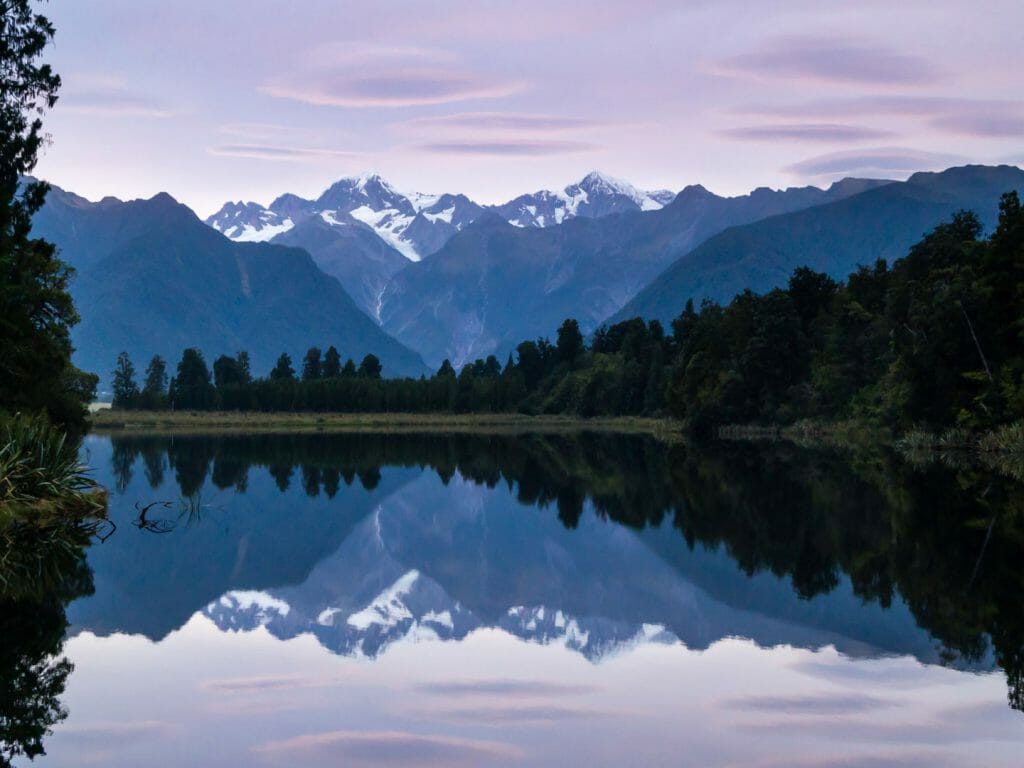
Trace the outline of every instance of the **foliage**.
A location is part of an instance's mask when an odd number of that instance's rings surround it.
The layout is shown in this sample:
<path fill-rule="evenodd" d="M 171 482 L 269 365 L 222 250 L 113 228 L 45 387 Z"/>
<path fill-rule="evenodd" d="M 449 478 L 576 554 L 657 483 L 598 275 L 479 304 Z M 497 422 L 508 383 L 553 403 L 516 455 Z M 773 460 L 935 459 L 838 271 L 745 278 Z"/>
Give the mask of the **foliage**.
<path fill-rule="evenodd" d="M 1024 219 L 1016 192 L 1003 196 L 998 227 L 989 240 L 980 239 L 981 227 L 976 215 L 963 211 L 930 233 L 890 267 L 883 262 L 856 270 L 842 286 L 804 268 L 795 272 L 787 290 L 777 289 L 761 296 L 745 291 L 726 307 L 706 303 L 697 314 L 688 309 L 673 325 L 677 350 L 670 392 L 672 412 L 699 427 L 727 423 L 791 423 L 799 418 L 862 418 L 904 431 L 912 428 L 981 430 L 1024 417 L 1024 357 L 1021 346 L 1024 288 L 1021 254 L 1024 247 Z M 943 446 L 965 441 L 964 436 L 945 431 Z"/>
<path fill-rule="evenodd" d="M 112 376 L 113 388 L 113 395 L 112 406 L 118 408 L 130 408 L 138 401 L 140 394 L 135 378 L 135 370 L 127 352 L 121 352 L 118 357 L 115 369 Z"/>
<path fill-rule="evenodd" d="M 321 350 L 317 347 L 311 347 L 306 353 L 303 359 L 302 376 L 303 381 L 318 379 L 323 375 L 323 363 Z"/>
<path fill-rule="evenodd" d="M 278 359 L 274 367 L 270 373 L 270 379 L 279 381 L 294 380 L 295 376 L 295 372 L 290 357 L 287 353 L 282 353 Z"/>
<path fill-rule="evenodd" d="M 0 5 L 3 44 L 0 48 L 0 264 L 0 402 L 9 409 L 46 411 L 54 422 L 77 427 L 83 423 L 85 407 L 94 394 L 97 377 L 81 372 L 71 364 L 72 349 L 69 330 L 78 320 L 68 289 L 72 269 L 57 257 L 53 244 L 30 236 L 33 214 L 42 208 L 48 185 L 24 177 L 33 170 L 43 139 L 41 116 L 56 103 L 60 80 L 48 64 L 37 63 L 55 30 L 45 16 L 34 14 L 27 0 L 11 0 Z"/>
<path fill-rule="evenodd" d="M 197 348 L 189 348 L 184 351 L 177 368 L 177 373 L 171 383 L 169 398 L 173 407 L 185 409 L 203 409 L 211 407 L 215 402 L 215 391 L 211 381 L 211 376 L 202 353 Z"/>
<path fill-rule="evenodd" d="M 804 266 L 794 271 L 787 286 L 760 295 L 744 290 L 725 306 L 707 300 L 697 309 L 688 301 L 667 335 L 660 322 L 632 319 L 597 329 L 588 348 L 574 319 L 561 323 L 555 344 L 544 338 L 520 343 L 503 366 L 495 356 L 466 363 L 458 373 L 447 359 L 431 378 L 384 379 L 380 359 L 368 354 L 357 367 L 351 359 L 339 370 L 340 357 L 333 346 L 323 358 L 319 346 L 308 349 L 298 381 L 288 353 L 282 354 L 269 378 L 242 382 L 229 375 L 216 375 L 216 392 L 190 408 L 280 411 L 407 412 L 518 412 L 589 416 L 673 415 L 701 433 L 725 424 L 792 424 L 800 420 L 860 421 L 901 432 L 917 427 L 945 434 L 945 447 L 966 442 L 965 435 L 1024 418 L 1024 213 L 1015 192 L 1003 196 L 997 230 L 983 241 L 977 216 L 963 211 L 935 229 L 891 266 L 882 261 L 859 268 L 842 284 Z M 221 357 L 226 372 L 231 358 Z"/>
<path fill-rule="evenodd" d="M 43 738 L 69 714 L 59 699 L 72 668 L 69 661 L 61 656 L 63 642 L 68 626 L 65 607 L 70 601 L 93 592 L 92 575 L 85 560 L 84 551 L 93 530 L 93 523 L 69 518 L 66 514 L 44 515 L 35 514 L 31 519 L 18 515 L 0 515 L 0 766 L 9 766 L 14 758 L 21 756 L 32 758 L 45 754 Z M 0 504 L 0 511 L 11 508 Z"/>
<path fill-rule="evenodd" d="M 144 384 L 139 400 L 139 406 L 144 409 L 154 409 L 163 407 L 167 393 L 168 381 L 166 362 L 161 356 L 155 355 L 147 366 Z"/>
<path fill-rule="evenodd" d="M 41 416 L 31 417 L 19 415 L 0 422 L 0 516 L 37 517 L 47 512 L 61 512 L 71 517 L 102 514 L 105 507 L 105 498 L 95 482 L 85 474 L 78 456 L 78 446 L 63 433 L 55 429 Z"/>

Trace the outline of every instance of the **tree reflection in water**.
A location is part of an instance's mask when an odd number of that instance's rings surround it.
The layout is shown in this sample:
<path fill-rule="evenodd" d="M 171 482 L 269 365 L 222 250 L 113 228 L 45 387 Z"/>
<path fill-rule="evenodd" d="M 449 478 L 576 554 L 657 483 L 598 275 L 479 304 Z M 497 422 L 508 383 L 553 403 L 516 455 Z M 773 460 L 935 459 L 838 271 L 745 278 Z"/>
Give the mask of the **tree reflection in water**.
<path fill-rule="evenodd" d="M 342 483 L 373 490 L 381 480 L 381 467 L 429 467 L 446 483 L 457 474 L 489 488 L 505 482 L 522 504 L 554 509 L 566 528 L 574 528 L 586 510 L 631 528 L 672 524 L 689 546 L 722 549 L 748 576 L 767 571 L 789 580 L 798 597 L 809 600 L 832 591 L 846 575 L 859 598 L 887 607 L 900 595 L 919 622 L 939 643 L 946 663 L 979 664 L 991 650 L 1008 677 L 1010 706 L 1024 709 L 1024 574 L 1019 567 L 1024 551 L 1021 484 L 975 466 L 911 465 L 882 450 L 851 455 L 808 450 L 791 445 L 716 444 L 699 446 L 667 445 L 650 437 L 586 433 L 539 435 L 331 434 L 167 437 L 119 436 L 113 438 L 113 468 L 117 485 L 127 485 L 140 457 L 150 484 L 157 488 L 165 469 L 173 472 L 183 498 L 195 497 L 208 479 L 218 488 L 245 492 L 252 468 L 266 468 L 283 492 L 294 482 L 308 495 L 333 498 Z"/>
<path fill-rule="evenodd" d="M 92 574 L 85 560 L 85 549 L 102 524 L 63 520 L 25 522 L 8 516 L 0 509 L 0 613 L 0 765 L 7 766 L 18 756 L 32 758 L 45 754 L 43 740 L 55 725 L 68 716 L 60 700 L 73 665 L 61 653 L 68 624 L 65 610 L 70 601 L 93 592 Z"/>

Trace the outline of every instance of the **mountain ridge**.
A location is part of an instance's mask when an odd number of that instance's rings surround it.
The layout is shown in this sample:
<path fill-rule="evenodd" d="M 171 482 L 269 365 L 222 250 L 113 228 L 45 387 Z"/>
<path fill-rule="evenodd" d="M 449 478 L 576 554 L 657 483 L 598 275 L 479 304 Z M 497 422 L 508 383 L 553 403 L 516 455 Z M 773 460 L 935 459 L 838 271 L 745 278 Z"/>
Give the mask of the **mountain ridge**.
<path fill-rule="evenodd" d="M 72 329 L 76 365 L 100 374 L 103 387 L 120 351 L 128 351 L 140 372 L 153 354 L 163 355 L 172 371 L 184 347 L 200 347 L 211 366 L 215 356 L 248 350 L 255 375 L 265 375 L 281 352 L 288 352 L 295 361 L 310 345 L 336 345 L 343 356 L 358 359 L 368 353 L 377 354 L 390 375 L 418 375 L 426 370 L 419 356 L 385 334 L 355 303 L 336 279 L 322 272 L 306 250 L 273 244 L 233 242 L 203 223 L 192 211 L 165 192 L 146 200 L 124 202 L 109 198 L 93 203 L 57 188 L 34 220 L 32 234 L 56 243 L 61 257 L 77 270 L 69 287 L 82 321 Z"/>
<path fill-rule="evenodd" d="M 675 260 L 622 308 L 607 318 L 608 325 L 637 316 L 667 324 L 681 312 L 688 298 L 698 303 L 705 298 L 724 304 L 745 288 L 760 293 L 785 284 L 795 267 L 808 266 L 843 281 L 859 265 L 871 265 L 876 259 L 895 260 L 904 256 L 912 244 L 960 209 L 976 210 L 987 230 L 995 224 L 1000 194 L 1011 190 L 1024 191 L 1024 171 L 1014 166 L 967 165 L 942 171 L 916 173 L 907 180 L 865 190 L 831 203 L 779 215 L 727 229 Z"/>
<path fill-rule="evenodd" d="M 446 358 L 458 366 L 493 353 L 502 359 L 522 340 L 552 335 L 566 317 L 575 317 L 586 334 L 624 305 L 678 257 L 729 226 L 827 202 L 866 186 L 872 188 L 889 183 L 880 180 L 838 185 L 826 190 L 808 187 L 777 191 L 762 188 L 744 196 L 722 198 L 695 184 L 685 188 L 667 205 L 655 211 L 622 211 L 595 218 L 575 217 L 553 227 L 516 227 L 494 210 L 458 232 L 437 252 L 395 274 L 382 294 L 380 317 L 384 329 L 422 354 L 428 365 L 437 366 Z"/>

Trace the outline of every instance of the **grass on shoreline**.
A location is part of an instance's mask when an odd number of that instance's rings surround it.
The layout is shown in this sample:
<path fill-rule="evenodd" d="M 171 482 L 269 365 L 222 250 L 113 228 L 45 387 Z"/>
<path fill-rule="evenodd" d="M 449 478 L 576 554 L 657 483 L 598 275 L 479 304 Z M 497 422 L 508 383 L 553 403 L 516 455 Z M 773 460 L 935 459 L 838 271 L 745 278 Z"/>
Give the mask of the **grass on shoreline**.
<path fill-rule="evenodd" d="M 667 419 L 631 417 L 597 418 L 588 419 L 566 416 L 535 416 L 520 414 L 442 414 L 259 412 L 139 411 L 103 410 L 92 415 L 90 421 L 93 432 L 105 433 L 122 430 L 141 431 L 181 431 L 196 432 L 339 431 L 485 433 L 515 434 L 544 432 L 595 431 L 647 434 L 664 439 L 681 439 L 682 429 L 678 423 Z"/>
<path fill-rule="evenodd" d="M 67 518 L 103 517 L 106 509 L 106 493 L 80 463 L 77 444 L 59 429 L 53 427 L 42 417 L 16 415 L 0 422 L 0 527 L 14 520 L 42 520 L 51 515 Z"/>

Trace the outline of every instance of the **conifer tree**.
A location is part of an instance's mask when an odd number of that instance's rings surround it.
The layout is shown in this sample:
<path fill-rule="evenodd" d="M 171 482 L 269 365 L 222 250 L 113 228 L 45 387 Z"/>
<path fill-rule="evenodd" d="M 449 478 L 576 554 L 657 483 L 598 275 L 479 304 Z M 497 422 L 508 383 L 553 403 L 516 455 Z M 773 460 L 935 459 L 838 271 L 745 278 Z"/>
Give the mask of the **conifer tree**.
<path fill-rule="evenodd" d="M 27 177 L 36 164 L 38 152 L 44 140 L 41 116 L 56 103 L 61 80 L 48 65 L 37 61 L 54 35 L 54 27 L 46 17 L 33 13 L 28 0 L 6 0 L 0 4 L 0 28 L 3 34 L 0 49 L 0 351 L 0 406 L 7 409 L 45 410 L 56 422 L 78 426 L 83 422 L 87 403 L 93 398 L 98 377 L 83 373 L 71 364 L 70 328 L 79 321 L 67 286 L 73 270 L 57 257 L 54 244 L 30 236 L 32 216 L 42 207 L 49 186 Z"/>
<path fill-rule="evenodd" d="M 236 360 L 239 379 L 239 383 L 247 385 L 252 381 L 250 358 L 249 354 L 245 349 L 236 353 Z"/>
<path fill-rule="evenodd" d="M 113 399 L 111 405 L 115 408 L 131 408 L 136 405 L 139 395 L 139 390 L 135 378 L 135 370 L 127 352 L 123 351 L 118 356 L 116 366 L 112 376 Z"/>
<path fill-rule="evenodd" d="M 274 367 L 270 373 L 271 380 L 295 380 L 295 373 L 290 356 L 286 353 L 282 353 L 279 357 Z"/>
<path fill-rule="evenodd" d="M 166 392 L 168 381 L 166 370 L 166 363 L 160 355 L 155 355 L 150 361 L 146 370 L 145 379 L 141 395 L 141 404 L 143 408 L 154 409 L 160 407 Z"/>
<path fill-rule="evenodd" d="M 194 409 L 199 410 L 209 408 L 214 404 L 215 400 L 213 387 L 211 381 L 211 376 L 202 353 L 197 348 L 189 348 L 184 350 L 182 358 L 178 365 L 177 374 L 174 380 L 174 403 L 177 408 Z"/>
<path fill-rule="evenodd" d="M 328 349 L 324 356 L 322 371 L 323 378 L 335 378 L 341 375 L 341 360 L 340 355 L 336 347 L 332 345 Z"/>
<path fill-rule="evenodd" d="M 382 372 L 382 365 L 378 357 L 372 354 L 367 354 L 361 362 L 358 369 L 357 373 L 360 378 L 375 379 L 380 379 Z"/>
<path fill-rule="evenodd" d="M 320 348 L 316 347 L 312 347 L 307 350 L 303 360 L 302 380 L 307 381 L 321 378 L 322 372 L 322 356 Z"/>

